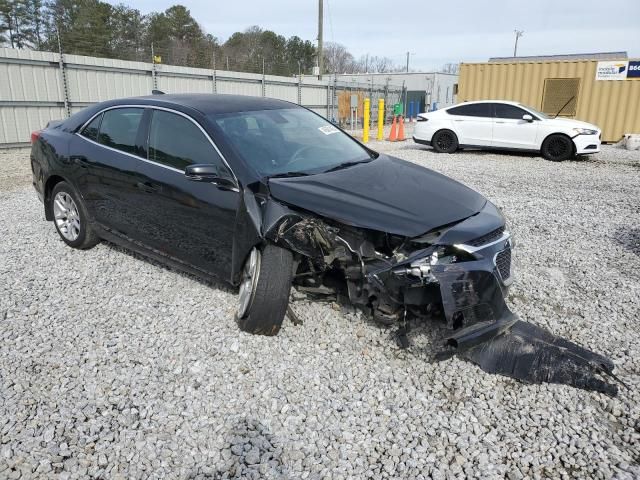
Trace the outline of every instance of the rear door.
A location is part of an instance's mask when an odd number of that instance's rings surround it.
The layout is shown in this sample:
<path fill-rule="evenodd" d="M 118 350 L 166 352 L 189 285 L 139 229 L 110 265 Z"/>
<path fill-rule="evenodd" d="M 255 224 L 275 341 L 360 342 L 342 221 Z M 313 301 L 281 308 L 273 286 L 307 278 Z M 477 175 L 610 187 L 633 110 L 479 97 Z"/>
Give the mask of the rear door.
<path fill-rule="evenodd" d="M 141 154 L 143 107 L 116 107 L 100 113 L 73 138 L 71 149 L 73 155 L 71 159 L 77 166 L 77 184 L 89 213 L 101 226 L 122 236 L 135 238 L 139 217 L 136 200 L 138 192 L 135 170 Z"/>
<path fill-rule="evenodd" d="M 445 111 L 452 117 L 453 125 L 458 137 L 459 145 L 487 146 L 491 146 L 493 131 L 493 112 L 489 103 L 473 103 L 471 104 L 465 104 L 450 108 Z"/>
<path fill-rule="evenodd" d="M 185 168 L 192 164 L 214 164 L 232 179 L 233 175 L 209 137 L 194 119 L 182 113 L 154 108 L 151 112 L 147 136 L 146 160 L 137 163 L 139 193 L 137 205 L 145 219 L 140 225 L 143 242 L 154 250 L 201 270 L 213 273 L 226 279 L 230 278 L 232 262 L 232 252 L 236 213 L 239 202 L 239 190 L 221 187 L 212 183 L 189 180 L 185 175 Z"/>
<path fill-rule="evenodd" d="M 531 122 L 523 119 L 523 115 L 532 115 L 523 109 L 511 104 L 493 103 L 494 113 L 493 139 L 492 146 L 503 148 L 526 149 L 537 149 L 538 146 L 536 142 L 539 125 L 539 121 L 535 120 Z"/>

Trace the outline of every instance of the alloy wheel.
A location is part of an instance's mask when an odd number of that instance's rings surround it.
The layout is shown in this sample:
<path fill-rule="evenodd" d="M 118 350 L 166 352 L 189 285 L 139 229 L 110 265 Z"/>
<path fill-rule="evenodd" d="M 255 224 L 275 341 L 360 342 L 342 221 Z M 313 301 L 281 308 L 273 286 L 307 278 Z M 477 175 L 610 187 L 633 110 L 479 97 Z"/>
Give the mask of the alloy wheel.
<path fill-rule="evenodd" d="M 56 224 L 61 235 L 66 239 L 73 242 L 77 239 L 80 234 L 81 224 L 80 216 L 78 211 L 78 207 L 72 197 L 67 192 L 61 191 L 57 193 L 54 199 L 53 206 L 53 211 Z"/>
<path fill-rule="evenodd" d="M 437 143 L 438 147 L 443 150 L 447 150 L 451 147 L 453 143 L 453 139 L 451 135 L 446 133 L 445 133 L 438 135 Z"/>
<path fill-rule="evenodd" d="M 238 314 L 241 318 L 245 315 L 251 303 L 254 294 L 260 268 L 261 257 L 258 249 L 254 247 L 251 252 L 243 268 L 241 282 L 239 290 L 239 303 Z"/>
<path fill-rule="evenodd" d="M 569 148 L 567 143 L 564 139 L 560 138 L 554 138 L 549 141 L 548 151 L 553 158 L 564 158 L 568 152 L 568 148 Z"/>

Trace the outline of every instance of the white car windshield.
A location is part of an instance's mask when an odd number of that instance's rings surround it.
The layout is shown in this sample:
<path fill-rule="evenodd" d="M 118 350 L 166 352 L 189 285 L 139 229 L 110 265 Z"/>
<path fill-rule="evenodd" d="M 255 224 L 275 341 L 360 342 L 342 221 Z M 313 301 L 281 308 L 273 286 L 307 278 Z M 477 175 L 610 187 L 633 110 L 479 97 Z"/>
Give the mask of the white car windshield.
<path fill-rule="evenodd" d="M 299 108 L 292 108 L 229 113 L 209 116 L 210 120 L 214 123 L 243 160 L 254 168 L 261 176 L 268 177 L 279 175 L 301 175 L 318 173 L 337 168 L 347 167 L 352 164 L 371 160 L 374 156 L 349 136 L 321 117 L 305 109 Z"/>
<path fill-rule="evenodd" d="M 542 119 L 550 119 L 551 117 L 527 105 L 522 104 L 518 104 L 522 107 L 523 107 Z"/>

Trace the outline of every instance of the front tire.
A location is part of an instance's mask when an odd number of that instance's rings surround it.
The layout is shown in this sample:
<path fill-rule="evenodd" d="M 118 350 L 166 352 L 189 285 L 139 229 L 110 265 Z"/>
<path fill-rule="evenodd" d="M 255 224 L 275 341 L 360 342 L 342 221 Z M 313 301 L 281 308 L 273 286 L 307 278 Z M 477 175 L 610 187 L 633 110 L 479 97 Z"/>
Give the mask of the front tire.
<path fill-rule="evenodd" d="M 241 330 L 251 333 L 272 336 L 279 332 L 287 309 L 293 274 L 293 257 L 292 252 L 268 243 L 262 250 L 254 247 L 248 256 L 243 269 L 239 295 L 239 306 L 236 315 L 236 320 Z"/>
<path fill-rule="evenodd" d="M 574 146 L 572 140 L 567 136 L 559 134 L 552 134 L 544 142 L 541 149 L 541 153 L 545 159 L 558 162 L 570 159 L 574 154 Z"/>
<path fill-rule="evenodd" d="M 85 208 L 79 196 L 68 182 L 61 181 L 55 185 L 50 196 L 51 210 L 55 227 L 62 240 L 68 245 L 77 249 L 88 249 L 94 247 L 100 240 L 91 225 Z"/>
<path fill-rule="evenodd" d="M 457 136 L 453 131 L 449 130 L 441 130 L 436 132 L 432 139 L 432 145 L 435 151 L 439 153 L 453 153 L 457 150 L 459 145 Z"/>

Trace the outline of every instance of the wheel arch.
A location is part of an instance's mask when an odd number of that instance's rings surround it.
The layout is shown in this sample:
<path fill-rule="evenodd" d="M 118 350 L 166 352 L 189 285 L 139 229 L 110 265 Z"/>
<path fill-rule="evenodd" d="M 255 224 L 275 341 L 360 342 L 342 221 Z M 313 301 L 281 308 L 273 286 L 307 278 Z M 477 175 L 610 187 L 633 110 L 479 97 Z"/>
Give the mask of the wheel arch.
<path fill-rule="evenodd" d="M 432 139 L 439 133 L 445 131 L 449 131 L 455 135 L 458 142 L 459 143 L 460 136 L 459 135 L 455 128 L 451 126 L 444 126 L 440 128 L 439 128 L 433 133 L 432 138 Z"/>
<path fill-rule="evenodd" d="M 574 142 L 572 137 L 571 137 L 566 133 L 559 131 L 555 131 L 546 135 L 542 141 L 540 145 L 540 152 L 542 153 L 545 144 L 550 137 L 555 136 L 562 136 L 568 139 L 572 145 L 573 155 L 577 154 L 576 153 L 576 146 Z"/>
<path fill-rule="evenodd" d="M 443 151 L 439 149 L 436 145 L 437 140 L 438 136 L 444 132 L 448 132 L 452 134 L 454 138 L 455 144 L 455 148 L 447 153 L 454 153 L 460 146 L 460 137 L 457 132 L 453 128 L 447 127 L 443 127 L 435 131 L 431 139 L 431 146 L 438 152 Z"/>
<path fill-rule="evenodd" d="M 50 200 L 52 191 L 58 183 L 63 182 L 63 181 L 68 182 L 67 179 L 57 174 L 53 174 L 48 177 L 45 183 L 44 188 L 44 202 L 45 218 L 48 222 L 53 220 L 53 214 Z"/>

